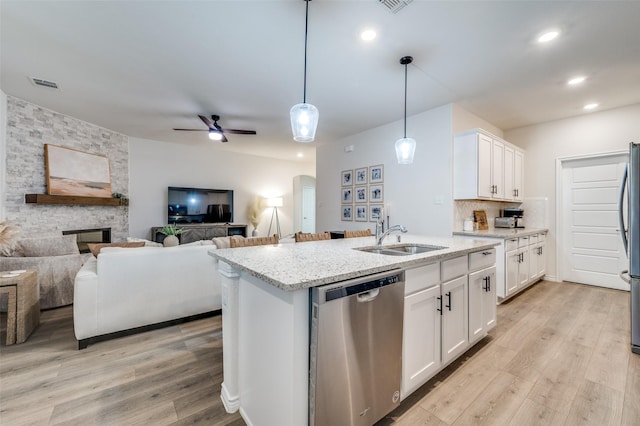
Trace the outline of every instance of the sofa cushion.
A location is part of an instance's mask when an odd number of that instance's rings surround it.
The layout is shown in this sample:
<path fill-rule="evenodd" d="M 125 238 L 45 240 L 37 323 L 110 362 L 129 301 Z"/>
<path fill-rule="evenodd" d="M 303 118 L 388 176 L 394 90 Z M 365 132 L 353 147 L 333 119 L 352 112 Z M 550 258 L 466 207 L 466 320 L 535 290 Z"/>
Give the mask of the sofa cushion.
<path fill-rule="evenodd" d="M 213 242 L 210 240 L 200 240 L 196 241 L 178 245 L 177 247 L 197 246 L 209 245 L 213 245 Z"/>
<path fill-rule="evenodd" d="M 76 240 L 76 234 L 68 235 L 36 238 L 27 238 L 19 240 L 15 248 L 14 256 L 31 257 L 38 257 L 59 256 L 73 254 L 79 254 L 79 251 Z"/>
<path fill-rule="evenodd" d="M 101 249 L 109 247 L 131 248 L 135 248 L 144 247 L 145 243 L 142 241 L 138 242 L 131 242 L 109 243 L 91 243 L 87 245 L 92 254 L 96 257 L 100 254 Z"/>

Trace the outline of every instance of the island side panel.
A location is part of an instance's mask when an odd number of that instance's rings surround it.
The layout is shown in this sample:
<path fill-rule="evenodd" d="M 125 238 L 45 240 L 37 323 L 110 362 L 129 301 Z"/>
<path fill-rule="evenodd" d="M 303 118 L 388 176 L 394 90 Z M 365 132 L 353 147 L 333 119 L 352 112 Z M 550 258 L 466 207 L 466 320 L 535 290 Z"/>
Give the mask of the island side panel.
<path fill-rule="evenodd" d="M 286 292 L 242 271 L 239 283 L 238 335 L 239 339 L 239 370 L 240 413 L 247 423 L 257 425 L 262 424 L 267 425 L 296 426 L 308 424 L 309 293 L 308 289 Z"/>

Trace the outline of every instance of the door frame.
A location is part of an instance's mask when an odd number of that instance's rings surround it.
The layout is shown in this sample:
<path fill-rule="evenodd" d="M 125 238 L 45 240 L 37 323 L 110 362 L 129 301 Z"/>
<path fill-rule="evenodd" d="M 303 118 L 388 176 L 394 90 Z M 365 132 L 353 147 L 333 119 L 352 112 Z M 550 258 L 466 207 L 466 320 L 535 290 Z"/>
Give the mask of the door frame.
<path fill-rule="evenodd" d="M 563 282 L 564 278 L 564 268 L 561 262 L 561 255 L 564 250 L 564 237 L 565 225 L 563 221 L 563 211 L 562 207 L 564 202 L 563 186 L 563 174 L 567 163 L 579 160 L 590 160 L 605 159 L 611 157 L 628 155 L 628 151 L 616 151 L 592 154 L 563 157 L 556 158 L 556 206 L 555 210 L 556 228 L 556 251 L 555 255 L 556 269 L 556 277 L 559 282 Z"/>

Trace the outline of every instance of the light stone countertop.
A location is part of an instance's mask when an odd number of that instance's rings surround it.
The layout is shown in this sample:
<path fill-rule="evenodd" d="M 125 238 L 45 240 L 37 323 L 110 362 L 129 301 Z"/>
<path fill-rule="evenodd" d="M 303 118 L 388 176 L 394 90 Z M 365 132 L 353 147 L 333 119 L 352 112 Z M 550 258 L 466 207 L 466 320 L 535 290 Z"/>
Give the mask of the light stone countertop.
<path fill-rule="evenodd" d="M 489 230 L 465 231 L 454 231 L 453 235 L 488 238 L 505 239 L 549 232 L 547 228 L 490 228 Z"/>
<path fill-rule="evenodd" d="M 364 237 L 261 246 L 211 250 L 208 254 L 254 276 L 282 290 L 291 291 L 324 285 L 399 268 L 407 268 L 494 247 L 500 243 L 479 240 L 448 238 L 440 238 L 403 234 L 401 244 L 417 244 L 443 246 L 447 248 L 430 252 L 403 256 L 393 256 L 364 252 L 353 248 L 375 247 L 375 237 Z M 396 233 L 386 238 L 382 247 L 392 247 L 399 244 L 396 240 Z"/>

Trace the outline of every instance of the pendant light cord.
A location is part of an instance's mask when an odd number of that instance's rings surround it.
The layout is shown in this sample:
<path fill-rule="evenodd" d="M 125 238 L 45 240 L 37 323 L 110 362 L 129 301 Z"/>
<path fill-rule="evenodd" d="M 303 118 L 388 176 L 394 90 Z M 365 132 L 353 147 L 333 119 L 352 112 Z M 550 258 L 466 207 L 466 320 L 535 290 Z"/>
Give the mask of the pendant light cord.
<path fill-rule="evenodd" d="M 303 103 L 306 103 L 306 91 L 307 69 L 307 48 L 308 26 L 308 19 L 309 1 L 311 0 L 305 0 L 306 5 L 305 28 L 305 37 L 304 60 L 304 78 L 303 99 Z"/>
<path fill-rule="evenodd" d="M 407 112 L 407 64 L 405 64 L 405 81 L 404 102 L 404 137 L 406 140 L 406 136 Z"/>

